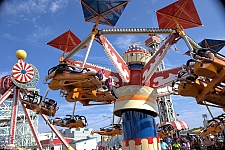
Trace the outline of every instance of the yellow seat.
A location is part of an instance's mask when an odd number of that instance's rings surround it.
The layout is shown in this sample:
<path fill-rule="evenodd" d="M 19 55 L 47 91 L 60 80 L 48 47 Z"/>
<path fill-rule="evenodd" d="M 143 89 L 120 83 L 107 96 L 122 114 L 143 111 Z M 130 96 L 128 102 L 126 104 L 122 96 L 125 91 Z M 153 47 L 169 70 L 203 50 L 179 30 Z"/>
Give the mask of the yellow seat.
<path fill-rule="evenodd" d="M 82 120 L 79 120 L 75 121 L 76 122 L 66 124 L 66 127 L 71 128 L 84 128 L 85 126 L 85 125 Z"/>
<path fill-rule="evenodd" d="M 60 84 L 60 81 L 58 80 L 52 79 L 48 86 L 51 90 L 59 90 L 60 89 L 60 85 L 59 87 Z"/>
<path fill-rule="evenodd" d="M 113 136 L 122 134 L 122 130 L 120 129 L 114 129 L 111 131 L 106 131 L 99 133 L 100 135 Z"/>
<path fill-rule="evenodd" d="M 204 101 L 217 105 L 219 106 L 217 107 L 224 107 L 225 105 L 225 100 L 224 102 L 225 96 L 224 95 L 216 94 L 209 94 L 205 99 Z"/>
<path fill-rule="evenodd" d="M 193 97 L 197 96 L 199 91 L 197 87 L 191 84 L 186 84 L 186 86 L 185 87 L 181 85 L 178 86 L 178 94 L 182 96 L 189 96 Z"/>
<path fill-rule="evenodd" d="M 75 88 L 84 88 L 93 89 L 97 89 L 102 87 L 102 84 L 95 76 L 86 74 L 73 74 L 66 72 L 62 72 L 64 73 L 60 73 L 54 76 L 52 80 L 50 81 L 49 86 L 50 89 L 55 90 L 61 89 L 63 87 L 69 86 L 73 86 Z"/>
<path fill-rule="evenodd" d="M 116 101 L 116 98 L 112 95 L 110 91 L 102 92 L 103 91 L 93 90 L 87 90 L 79 88 L 73 89 L 72 88 L 69 90 L 67 90 L 67 93 L 65 99 L 69 102 L 74 102 L 78 101 L 82 103 L 85 106 L 94 105 L 98 105 L 111 104 L 111 103 Z M 91 105 L 91 102 L 95 102 L 93 103 Z"/>
<path fill-rule="evenodd" d="M 194 73 L 198 75 L 198 76 L 202 76 L 208 78 L 212 78 L 216 76 L 217 72 L 217 68 L 214 64 L 210 63 L 202 62 L 202 66 L 200 63 L 195 63 L 194 68 Z"/>
<path fill-rule="evenodd" d="M 179 85 L 178 88 L 178 94 L 182 96 L 185 96 L 196 97 L 199 93 L 204 87 L 204 86 L 203 82 L 202 84 L 200 80 L 196 79 L 193 83 L 185 83 L 185 81 L 182 81 L 181 84 L 183 85 Z"/>

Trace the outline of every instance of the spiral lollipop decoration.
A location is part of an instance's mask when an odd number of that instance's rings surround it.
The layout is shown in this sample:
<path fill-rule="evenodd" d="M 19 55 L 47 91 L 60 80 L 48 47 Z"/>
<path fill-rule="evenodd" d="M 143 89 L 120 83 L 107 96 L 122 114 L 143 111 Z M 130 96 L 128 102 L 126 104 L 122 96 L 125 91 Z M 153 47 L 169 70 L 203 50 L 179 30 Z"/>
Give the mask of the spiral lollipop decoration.
<path fill-rule="evenodd" d="M 36 67 L 23 61 L 26 57 L 27 55 L 25 51 L 23 50 L 17 50 L 16 55 L 16 56 L 19 60 L 18 59 L 18 63 L 15 64 L 12 69 L 12 80 L 15 85 L 22 88 L 28 88 L 35 87 L 39 79 L 39 73 Z"/>
<path fill-rule="evenodd" d="M 23 83 L 27 83 L 33 79 L 34 75 L 34 70 L 32 66 L 25 62 L 19 60 L 19 62 L 14 65 L 12 69 L 12 75 L 16 81 L 17 80 L 19 82 Z"/>

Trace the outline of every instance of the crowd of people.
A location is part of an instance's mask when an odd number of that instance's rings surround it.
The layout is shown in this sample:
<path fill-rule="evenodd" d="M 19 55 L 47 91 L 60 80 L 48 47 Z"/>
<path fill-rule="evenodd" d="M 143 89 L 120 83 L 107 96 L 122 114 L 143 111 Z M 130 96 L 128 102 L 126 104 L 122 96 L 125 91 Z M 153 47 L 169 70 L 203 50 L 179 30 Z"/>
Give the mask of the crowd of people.
<path fill-rule="evenodd" d="M 177 138 L 178 137 L 173 138 L 171 137 L 167 137 L 160 139 L 161 149 L 164 150 L 225 150 L 225 148 L 224 144 L 225 140 L 223 136 L 220 135 L 216 136 L 211 135 L 201 138 L 197 135 L 192 135 L 188 134 L 186 135 L 182 135 Z"/>

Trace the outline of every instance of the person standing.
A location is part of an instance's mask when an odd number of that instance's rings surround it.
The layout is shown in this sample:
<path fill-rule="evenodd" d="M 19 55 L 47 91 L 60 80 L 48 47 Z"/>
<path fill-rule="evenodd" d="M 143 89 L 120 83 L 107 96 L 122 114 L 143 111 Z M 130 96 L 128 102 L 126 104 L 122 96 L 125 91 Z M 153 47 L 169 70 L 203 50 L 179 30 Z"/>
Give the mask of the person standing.
<path fill-rule="evenodd" d="M 175 150 L 181 150 L 181 147 L 179 143 L 178 144 L 178 140 L 175 140 L 175 141 L 172 146 L 172 149 Z"/>
<path fill-rule="evenodd" d="M 119 145 L 118 150 L 122 150 L 122 147 L 123 146 Z"/>
<path fill-rule="evenodd" d="M 168 149 L 171 150 L 172 150 L 172 143 L 171 145 L 172 141 L 170 137 L 167 137 L 166 140 L 167 146 L 168 144 Z"/>
<path fill-rule="evenodd" d="M 163 139 L 160 139 L 161 150 L 167 150 L 168 146 L 166 142 L 165 143 Z"/>

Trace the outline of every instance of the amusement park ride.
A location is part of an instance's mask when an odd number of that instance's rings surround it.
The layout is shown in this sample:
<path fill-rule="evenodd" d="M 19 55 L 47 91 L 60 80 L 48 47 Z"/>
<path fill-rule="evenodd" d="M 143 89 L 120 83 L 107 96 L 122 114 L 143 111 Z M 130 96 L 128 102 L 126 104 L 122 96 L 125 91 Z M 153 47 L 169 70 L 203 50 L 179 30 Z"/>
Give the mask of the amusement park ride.
<path fill-rule="evenodd" d="M 11 127 L 9 144 L 14 144 L 15 136 L 15 130 L 18 100 L 22 103 L 27 118 L 37 143 L 39 149 L 43 149 L 30 120 L 27 108 L 41 115 L 53 131 L 63 143 L 67 149 L 73 149 L 60 133 L 55 126 L 74 128 L 85 127 L 87 123 L 86 117 L 75 115 L 76 102 L 81 102 L 83 106 L 96 105 L 115 104 L 114 111 L 114 115 L 121 117 L 122 124 L 113 124 L 109 127 L 94 132 L 103 135 L 112 135 L 123 134 L 123 149 L 134 149 L 134 148 L 146 150 L 160 148 L 155 119 L 158 115 L 156 105 L 158 93 L 158 89 L 165 87 L 169 85 L 171 90 L 167 90 L 161 91 L 162 95 L 177 94 L 195 98 L 198 104 L 217 107 L 224 108 L 225 104 L 222 100 L 224 96 L 225 87 L 224 83 L 225 77 L 224 57 L 212 48 L 200 45 L 190 38 L 184 31 L 184 29 L 196 27 L 202 25 L 192 0 L 180 0 L 156 11 L 159 28 L 124 28 L 98 29 L 98 24 L 114 26 L 125 8 L 129 0 L 112 1 L 90 0 L 81 0 L 85 21 L 95 23 L 91 33 L 82 41 L 70 31 L 66 32 L 47 44 L 63 51 L 58 65 L 49 70 L 44 82 L 49 86 L 44 96 L 40 96 L 37 92 L 28 89 L 35 86 L 39 78 L 39 74 L 36 67 L 23 61 L 27 52 L 19 50 L 16 54 L 19 61 L 13 67 L 11 76 L 3 77 L 1 81 L 2 88 L 1 93 L 0 104 L 9 97 L 13 95 L 13 111 L 11 119 Z M 133 44 L 121 57 L 104 35 L 112 35 L 115 34 L 146 34 L 150 36 L 146 41 L 146 46 L 152 47 L 151 52 L 140 46 Z M 171 69 L 160 71 L 157 68 L 163 60 L 172 45 L 178 42 L 181 38 L 184 40 L 189 50 L 188 54 L 190 57 L 186 65 Z M 116 68 L 117 72 L 90 64 L 86 62 L 94 40 L 101 44 L 106 54 Z M 50 90 L 59 90 L 61 95 L 69 102 L 74 103 L 74 107 L 72 115 L 68 115 L 63 118 L 56 118 L 50 121 L 47 116 L 55 116 L 58 109 L 57 102 L 46 97 Z M 86 54 L 82 62 L 69 59 L 82 48 L 87 48 Z M 158 42 L 157 34 L 169 35 L 162 42 Z M 160 47 L 156 50 L 153 46 Z M 88 46 L 85 45 L 89 42 Z"/>

